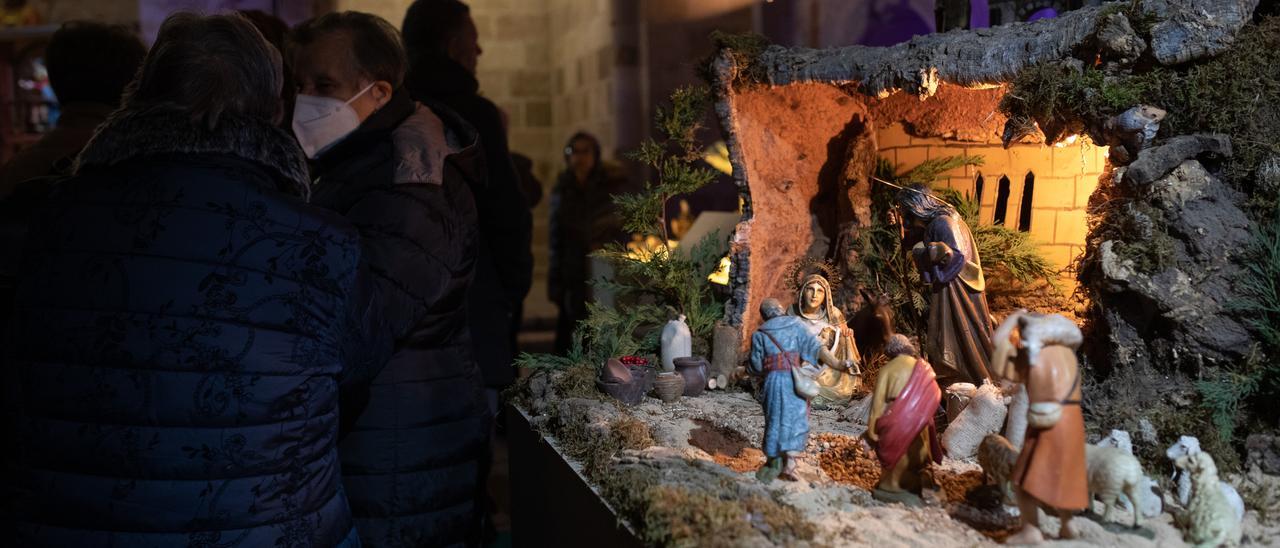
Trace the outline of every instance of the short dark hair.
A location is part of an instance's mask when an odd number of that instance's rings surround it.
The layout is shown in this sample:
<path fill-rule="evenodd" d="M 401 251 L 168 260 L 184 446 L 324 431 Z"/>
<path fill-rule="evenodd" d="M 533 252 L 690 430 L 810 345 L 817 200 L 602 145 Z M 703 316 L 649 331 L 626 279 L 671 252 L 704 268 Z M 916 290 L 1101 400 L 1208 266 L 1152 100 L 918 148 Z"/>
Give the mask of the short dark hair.
<path fill-rule="evenodd" d="M 470 11 L 469 6 L 458 0 L 416 0 L 407 10 L 402 26 L 405 46 L 411 55 L 446 55 L 449 41 L 461 31 Z"/>
<path fill-rule="evenodd" d="M 126 104 L 131 107 L 157 103 L 174 104 L 188 111 L 193 120 L 213 129 L 224 115 L 240 115 L 272 121 L 280 112 L 280 97 L 283 79 L 281 56 L 248 20 L 237 14 L 204 16 L 180 11 L 166 18 L 138 76 L 127 93 Z"/>
<path fill-rule="evenodd" d="M 299 46 L 310 44 L 323 35 L 335 32 L 347 32 L 351 40 L 354 57 L 360 71 L 367 76 L 375 80 L 387 81 L 394 87 L 399 87 L 403 82 L 407 67 L 407 56 L 399 32 L 383 18 L 363 12 L 348 11 L 325 14 L 305 21 L 296 27 L 291 38 L 292 44 Z"/>
<path fill-rule="evenodd" d="M 63 103 L 90 102 L 114 106 L 119 105 L 126 86 L 134 79 L 146 54 L 146 48 L 135 33 L 123 26 L 81 21 L 73 21 L 62 25 L 52 36 L 45 52 L 45 61 L 51 86 L 58 100 Z"/>

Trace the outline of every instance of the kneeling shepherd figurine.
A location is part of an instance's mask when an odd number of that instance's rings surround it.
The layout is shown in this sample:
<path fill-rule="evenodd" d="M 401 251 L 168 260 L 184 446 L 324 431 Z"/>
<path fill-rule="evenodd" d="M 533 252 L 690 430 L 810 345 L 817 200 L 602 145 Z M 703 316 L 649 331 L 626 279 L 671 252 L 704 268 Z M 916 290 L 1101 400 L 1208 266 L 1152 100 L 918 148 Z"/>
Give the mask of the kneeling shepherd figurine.
<path fill-rule="evenodd" d="M 796 316 L 788 316 L 784 307 L 775 299 L 769 298 L 762 303 L 760 311 L 765 321 L 751 338 L 750 369 L 752 374 L 765 376 L 762 391 L 764 412 L 766 417 L 763 451 L 768 458 L 766 463 L 756 474 L 760 481 L 767 483 L 778 477 L 795 481 L 795 461 L 804 451 L 809 431 L 808 417 L 809 401 L 818 393 L 814 375 L 801 369 L 804 362 L 821 363 L 829 367 L 850 368 L 852 363 L 843 363 L 832 355 Z"/>
<path fill-rule="evenodd" d="M 881 479 L 873 494 L 878 500 L 915 505 L 921 504 L 921 500 L 913 491 L 919 491 L 921 484 L 919 472 L 932 461 L 942 463 L 942 450 L 934 425 L 934 416 L 941 401 L 941 392 L 935 381 L 935 374 L 929 363 L 918 356 L 918 352 L 906 335 L 894 334 L 887 343 L 884 352 L 892 359 L 879 370 L 871 407 L 866 436 L 876 446 L 876 453 L 882 467 Z"/>

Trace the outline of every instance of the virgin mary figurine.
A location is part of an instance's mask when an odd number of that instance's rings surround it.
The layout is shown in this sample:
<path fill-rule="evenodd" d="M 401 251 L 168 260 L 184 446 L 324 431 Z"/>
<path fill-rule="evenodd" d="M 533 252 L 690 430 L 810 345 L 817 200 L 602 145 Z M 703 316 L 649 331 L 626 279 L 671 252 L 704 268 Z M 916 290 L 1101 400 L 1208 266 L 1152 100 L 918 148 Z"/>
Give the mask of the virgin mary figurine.
<path fill-rule="evenodd" d="M 817 404 L 843 404 L 848 402 L 860 384 L 860 357 L 844 316 L 833 300 L 830 282 L 820 274 L 810 274 L 800 284 L 796 301 L 789 311 L 789 315 L 796 316 L 809 332 L 818 338 L 825 349 L 842 362 L 854 364 L 848 370 L 829 366 L 816 379 L 820 387 L 819 395 L 813 401 Z"/>

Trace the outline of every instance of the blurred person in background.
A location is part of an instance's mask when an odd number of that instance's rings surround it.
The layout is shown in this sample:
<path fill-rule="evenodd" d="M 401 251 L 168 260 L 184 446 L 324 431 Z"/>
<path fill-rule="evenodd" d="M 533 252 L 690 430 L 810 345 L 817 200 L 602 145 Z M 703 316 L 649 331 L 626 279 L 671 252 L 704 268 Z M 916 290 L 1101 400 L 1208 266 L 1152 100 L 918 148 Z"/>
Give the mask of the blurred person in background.
<path fill-rule="evenodd" d="M 68 174 L 74 159 L 93 135 L 94 131 L 119 105 L 124 89 L 134 77 L 147 51 L 136 35 L 124 27 L 87 22 L 69 22 L 54 33 L 46 49 L 45 58 L 51 86 L 61 104 L 62 112 L 56 127 L 47 133 L 36 143 L 20 152 L 0 169 L 0 336 L 4 332 L 13 295 L 23 244 L 32 215 L 47 198 L 55 180 Z"/>
<path fill-rule="evenodd" d="M 380 305 L 396 343 L 393 358 L 366 393 L 350 393 L 342 400 L 344 418 L 351 417 L 351 433 L 340 443 L 344 478 L 361 539 L 366 546 L 434 546 L 478 543 L 481 507 L 476 503 L 487 461 L 490 414 L 485 402 L 482 376 L 472 356 L 466 302 L 478 251 L 476 209 L 470 189 L 481 175 L 481 160 L 475 130 L 451 112 L 414 102 L 402 86 L 407 62 L 398 31 L 382 18 L 361 12 L 340 12 L 314 18 L 295 27 L 290 50 L 299 90 L 293 128 L 312 163 L 313 203 L 341 213 L 360 230 L 370 268 L 383 300 Z"/>
<path fill-rule="evenodd" d="M 125 27 L 78 21 L 66 23 L 53 34 L 46 49 L 45 58 L 50 84 L 62 110 L 57 126 L 36 143 L 20 152 L 0 170 L 0 199 L 10 194 L 18 184 L 36 177 L 67 174 L 74 159 L 107 116 L 118 107 L 125 87 L 134 77 L 146 53 L 146 48 L 135 34 Z"/>
<path fill-rule="evenodd" d="M 592 300 L 589 284 L 590 274 L 590 254 L 610 242 L 622 242 L 626 240 L 621 220 L 613 204 L 612 195 L 623 190 L 626 180 L 618 167 L 606 164 L 601 160 L 601 149 L 598 139 L 591 134 L 580 132 L 570 138 L 564 150 L 566 168 L 559 176 L 550 196 L 550 268 L 548 278 L 548 298 L 559 307 L 555 347 L 557 353 L 565 353 L 570 347 L 576 324 L 587 317 L 587 303 Z"/>
<path fill-rule="evenodd" d="M 532 216 L 511 159 L 501 113 L 493 103 L 479 94 L 476 70 L 481 49 L 477 31 L 467 5 L 456 0 L 417 0 L 408 8 L 402 28 L 410 63 L 405 85 L 416 100 L 438 102 L 455 111 L 470 123 L 479 134 L 487 177 L 472 187 L 479 217 L 480 243 L 474 283 L 469 297 L 468 316 L 476 358 L 484 374 L 491 410 L 497 411 L 499 392 L 515 381 L 511 326 L 532 284 Z"/>

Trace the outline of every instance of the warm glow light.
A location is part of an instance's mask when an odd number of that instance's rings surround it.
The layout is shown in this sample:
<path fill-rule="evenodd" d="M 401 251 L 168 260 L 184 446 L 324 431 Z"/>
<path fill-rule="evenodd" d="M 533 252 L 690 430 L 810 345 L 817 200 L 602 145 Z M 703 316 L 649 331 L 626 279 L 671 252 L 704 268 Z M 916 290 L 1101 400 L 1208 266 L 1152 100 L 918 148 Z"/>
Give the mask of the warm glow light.
<path fill-rule="evenodd" d="M 626 257 L 633 260 L 646 262 L 655 256 L 667 254 L 669 250 L 673 250 L 678 246 L 678 242 L 673 240 L 668 240 L 667 245 L 663 246 L 660 238 L 650 235 L 641 240 L 636 234 L 633 241 L 627 244 L 627 252 Z"/>
<path fill-rule="evenodd" d="M 1068 136 L 1064 139 L 1054 144 L 1054 146 L 1059 148 L 1063 148 L 1067 146 L 1075 144 L 1079 137 L 1076 133 Z"/>
<path fill-rule="evenodd" d="M 733 171 L 732 165 L 730 161 L 727 146 L 723 141 L 719 141 L 714 144 L 705 150 L 703 158 L 705 162 L 715 169 L 727 175 L 732 175 Z"/>
<path fill-rule="evenodd" d="M 729 274 L 731 263 L 729 256 L 727 255 L 721 259 L 718 269 L 708 276 L 708 280 L 712 283 L 725 286 L 729 285 Z"/>

